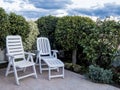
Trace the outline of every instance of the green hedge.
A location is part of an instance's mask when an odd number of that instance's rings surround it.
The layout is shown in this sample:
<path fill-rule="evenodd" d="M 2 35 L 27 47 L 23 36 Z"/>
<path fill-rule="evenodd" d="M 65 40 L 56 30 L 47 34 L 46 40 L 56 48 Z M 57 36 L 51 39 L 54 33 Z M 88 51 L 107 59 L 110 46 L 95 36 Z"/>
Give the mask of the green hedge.
<path fill-rule="evenodd" d="M 0 48 L 3 49 L 5 48 L 6 36 L 9 35 L 20 35 L 22 38 L 24 42 L 26 37 L 27 38 L 29 33 L 27 32 L 30 32 L 29 26 L 27 20 L 26 22 L 25 18 L 19 15 L 17 15 L 14 13 L 7 14 L 4 10 L 5 9 L 0 8 Z"/>
<path fill-rule="evenodd" d="M 57 17 L 49 15 L 49 16 L 40 17 L 36 22 L 38 26 L 40 34 L 38 35 L 41 36 L 48 37 L 50 41 L 52 49 L 53 48 L 57 47 L 55 45 L 55 32 L 56 26 L 58 19 Z"/>
<path fill-rule="evenodd" d="M 109 70 L 101 68 L 98 66 L 91 65 L 90 67 L 89 65 L 89 69 L 88 76 L 91 80 L 95 82 L 106 83 L 112 83 L 113 74 L 111 70 Z"/>

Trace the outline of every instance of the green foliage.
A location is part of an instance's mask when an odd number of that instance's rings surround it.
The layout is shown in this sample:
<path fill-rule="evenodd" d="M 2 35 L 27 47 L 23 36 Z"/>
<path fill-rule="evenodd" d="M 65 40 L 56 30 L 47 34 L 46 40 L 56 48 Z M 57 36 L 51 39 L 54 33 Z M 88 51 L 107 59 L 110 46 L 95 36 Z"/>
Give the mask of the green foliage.
<path fill-rule="evenodd" d="M 95 22 L 91 20 L 91 19 L 87 17 L 75 16 L 66 16 L 64 17 L 63 17 L 59 19 L 56 27 L 55 36 L 57 43 L 62 46 L 64 50 L 72 50 L 72 63 L 76 64 L 74 63 L 76 63 L 76 54 L 78 47 L 79 46 L 83 45 L 82 43 L 84 42 L 86 37 L 90 34 L 91 34 L 91 32 L 95 25 Z"/>
<path fill-rule="evenodd" d="M 0 47 L 2 50 L 5 46 L 6 36 L 8 35 L 9 27 L 8 15 L 7 14 L 4 10 L 5 9 L 0 8 Z"/>
<path fill-rule="evenodd" d="M 84 51 L 82 52 L 86 53 L 86 59 L 91 60 L 93 64 L 96 63 L 102 67 L 105 68 L 109 67 L 110 64 L 113 59 L 113 55 L 115 52 L 118 46 L 120 39 L 119 41 L 120 37 L 119 39 L 120 33 L 120 23 L 118 22 L 106 20 L 102 21 L 98 21 L 95 23 L 97 23 L 96 27 L 93 31 L 93 33 L 92 33 L 85 38 L 83 43 L 82 43 L 84 47 Z"/>
<path fill-rule="evenodd" d="M 51 45 L 54 49 L 55 45 L 54 42 L 55 44 L 55 40 L 54 36 L 55 32 L 56 24 L 58 20 L 58 18 L 53 16 L 45 16 L 40 18 L 35 22 L 37 22 L 40 34 L 39 36 L 41 36 L 48 37 L 51 42 Z"/>
<path fill-rule="evenodd" d="M 75 16 L 66 16 L 61 18 L 58 20 L 58 21 L 55 34 L 56 41 L 66 50 L 71 50 L 77 48 L 78 45 L 81 44 L 82 40 L 88 35 L 91 33 L 90 29 L 92 29 L 95 23 L 89 18 L 85 17 Z"/>
<path fill-rule="evenodd" d="M 91 80 L 95 82 L 106 83 L 111 83 L 112 82 L 113 74 L 111 70 L 104 69 L 99 67 L 100 66 L 95 66 L 91 65 L 90 67 L 89 65 L 89 71 L 88 76 Z"/>
<path fill-rule="evenodd" d="M 118 50 L 115 54 L 115 56 L 113 57 L 115 57 L 113 61 L 112 60 L 112 64 L 113 68 L 112 66 L 113 74 L 113 80 L 116 84 L 120 85 L 120 50 Z M 120 48 L 119 47 L 119 49 L 120 49 Z"/>
<path fill-rule="evenodd" d="M 113 75 L 113 80 L 116 84 L 120 85 L 120 72 L 114 72 Z"/>
<path fill-rule="evenodd" d="M 24 46 L 25 50 L 31 51 L 29 50 L 35 50 L 36 48 L 36 43 L 37 37 L 39 34 L 38 28 L 36 23 L 32 21 L 28 21 L 29 27 L 30 32 L 28 32 L 28 37 L 26 38 L 24 44 L 23 42 Z"/>
<path fill-rule="evenodd" d="M 29 28 L 28 24 L 25 19 L 26 18 L 21 17 L 23 16 L 17 15 L 14 13 L 7 14 L 4 10 L 5 9 L 0 8 L 0 39 L 1 43 L 0 41 L 0 47 L 1 49 L 5 48 L 5 43 L 7 34 L 8 35 L 20 35 L 22 38 L 24 42 L 26 40 L 24 39 L 28 36 Z"/>
<path fill-rule="evenodd" d="M 65 68 L 69 70 L 73 71 L 77 73 L 79 73 L 83 70 L 80 69 L 83 68 L 79 65 L 70 63 L 65 63 Z"/>
<path fill-rule="evenodd" d="M 115 53 L 114 58 L 111 64 L 113 65 L 111 66 L 117 67 L 115 68 L 120 67 L 120 50 L 119 50 Z"/>
<path fill-rule="evenodd" d="M 28 32 L 30 32 L 29 26 L 27 20 L 26 22 L 25 18 L 21 17 L 23 16 L 17 15 L 14 13 L 10 13 L 9 18 L 10 25 L 9 30 L 9 34 L 12 35 L 20 35 L 22 38 L 24 42 L 26 37 L 27 39 L 28 35 Z"/>

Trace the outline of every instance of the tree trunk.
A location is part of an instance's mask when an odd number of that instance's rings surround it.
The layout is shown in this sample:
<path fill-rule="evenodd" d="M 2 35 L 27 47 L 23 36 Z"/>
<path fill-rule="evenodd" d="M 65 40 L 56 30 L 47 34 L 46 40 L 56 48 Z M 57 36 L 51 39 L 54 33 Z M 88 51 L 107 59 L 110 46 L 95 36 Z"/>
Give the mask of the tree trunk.
<path fill-rule="evenodd" d="M 76 60 L 77 62 L 76 57 L 77 53 L 77 49 L 74 49 L 72 52 L 72 63 L 75 64 L 76 64 Z"/>

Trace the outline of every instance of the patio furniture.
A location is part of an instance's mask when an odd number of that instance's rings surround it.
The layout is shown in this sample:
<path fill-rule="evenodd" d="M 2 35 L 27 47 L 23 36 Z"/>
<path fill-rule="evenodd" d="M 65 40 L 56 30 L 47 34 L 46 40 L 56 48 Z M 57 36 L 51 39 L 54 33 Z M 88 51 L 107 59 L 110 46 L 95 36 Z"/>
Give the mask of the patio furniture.
<path fill-rule="evenodd" d="M 58 77 L 63 77 L 64 79 L 64 65 L 62 61 L 57 58 L 57 52 L 59 51 L 55 50 L 51 50 L 50 43 L 48 39 L 49 38 L 44 37 L 41 37 L 37 38 L 37 52 L 36 63 L 39 63 L 40 72 L 41 74 L 43 70 L 48 70 L 49 73 L 48 74 L 49 81 L 51 78 Z M 59 73 L 60 68 L 63 68 L 61 69 L 62 71 L 60 74 L 54 75 L 51 74 L 51 70 L 55 70 L 56 69 Z M 47 67 L 43 67 L 46 65 L 47 65 Z"/>
<path fill-rule="evenodd" d="M 8 62 L 9 60 L 8 66 L 6 71 L 6 75 L 4 76 L 6 76 L 10 73 L 14 72 L 15 80 L 16 80 L 16 84 L 19 85 L 19 83 L 20 85 L 19 80 L 30 76 L 35 76 L 36 79 L 37 77 L 35 66 L 35 63 L 33 61 L 33 57 L 31 56 L 35 55 L 35 54 L 27 52 L 24 52 L 21 38 L 19 35 L 10 35 L 6 37 L 6 42 L 7 54 L 6 54 L 8 57 Z M 25 71 L 27 67 L 31 67 L 33 68 L 33 72 L 29 74 L 21 76 L 18 76 L 18 71 L 23 70 L 25 73 Z M 13 67 L 13 70 L 10 70 L 11 67 Z M 28 56 L 26 59 L 26 55 Z"/>

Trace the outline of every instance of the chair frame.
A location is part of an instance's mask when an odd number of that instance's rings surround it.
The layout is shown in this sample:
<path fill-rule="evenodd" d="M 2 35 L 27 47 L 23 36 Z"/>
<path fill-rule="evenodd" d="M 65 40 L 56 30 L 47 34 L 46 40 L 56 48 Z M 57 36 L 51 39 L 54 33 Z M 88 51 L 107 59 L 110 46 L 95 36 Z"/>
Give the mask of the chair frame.
<path fill-rule="evenodd" d="M 37 38 L 37 51 L 36 64 L 39 63 L 39 68 L 41 75 L 43 70 L 48 70 L 48 77 L 49 81 L 51 78 L 60 77 L 64 78 L 64 66 L 63 62 L 60 61 L 57 57 L 57 52 L 59 51 L 55 50 L 51 50 L 50 43 L 48 39 L 49 38 L 43 37 L 41 37 Z M 51 71 L 55 69 L 59 72 L 59 69 L 62 68 L 62 74 L 54 75 L 51 74 Z M 48 52 L 44 52 L 44 47 L 46 47 Z M 46 65 L 48 66 L 48 68 L 44 68 L 41 66 L 43 66 Z M 44 62 L 44 64 L 41 63 Z"/>
<path fill-rule="evenodd" d="M 36 54 L 28 52 L 24 52 L 21 38 L 19 35 L 10 35 L 6 37 L 6 44 L 7 52 L 6 54 L 8 58 L 9 63 L 8 61 L 8 65 L 5 76 L 9 76 L 7 75 L 14 72 L 14 74 L 17 86 L 18 85 L 20 85 L 19 80 L 30 76 L 35 76 L 36 79 L 37 77 L 37 75 L 34 61 L 33 60 L 33 56 Z M 33 73 L 28 74 L 23 76 L 18 76 L 18 71 L 24 70 L 22 71 L 26 72 L 25 71 L 27 67 L 32 67 L 33 69 Z M 22 55 L 21 57 L 18 53 L 19 56 L 17 56 L 17 53 L 19 50 L 23 50 L 19 53 L 23 53 L 20 55 Z M 17 59 L 23 59 L 20 61 L 14 61 Z M 20 45 L 16 46 L 18 45 L 14 42 L 19 42 Z M 26 55 L 28 56 L 26 60 L 25 56 Z M 11 67 L 13 67 L 13 70 L 10 70 Z M 20 47 L 18 50 L 17 52 L 17 49 L 14 48 L 17 48 Z M 13 40 L 16 39 L 15 41 Z M 11 48 L 12 50 L 9 49 Z M 20 69 L 17 69 L 18 68 Z"/>

